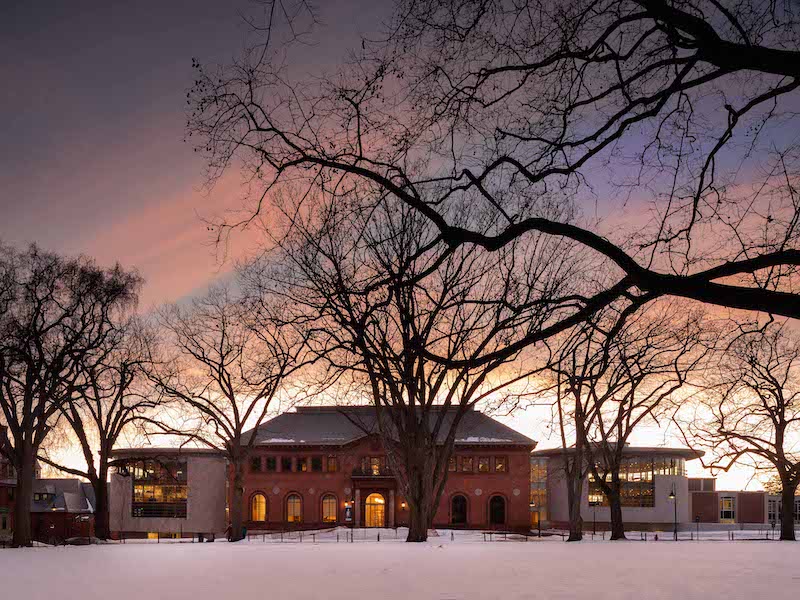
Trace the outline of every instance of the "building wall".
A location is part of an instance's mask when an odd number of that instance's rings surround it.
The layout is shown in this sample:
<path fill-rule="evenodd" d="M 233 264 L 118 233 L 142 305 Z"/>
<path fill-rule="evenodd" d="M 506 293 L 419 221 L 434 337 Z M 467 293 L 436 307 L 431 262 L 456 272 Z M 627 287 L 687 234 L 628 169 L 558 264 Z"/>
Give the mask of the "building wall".
<path fill-rule="evenodd" d="M 132 478 L 115 473 L 111 475 L 109 508 L 110 528 L 113 533 L 146 533 L 150 532 L 194 534 L 198 533 L 215 534 L 222 533 L 226 527 L 226 469 L 224 457 L 212 455 L 196 456 L 186 456 L 188 474 L 187 519 L 132 517 Z"/>
<path fill-rule="evenodd" d="M 33 539 L 44 543 L 55 544 L 74 537 L 89 537 L 94 535 L 94 516 L 90 514 L 77 514 L 61 512 L 43 512 L 31 514 L 31 526 Z"/>
<path fill-rule="evenodd" d="M 15 490 L 15 486 L 8 484 L 4 484 L 0 483 L 0 536 L 7 537 L 13 529 L 14 494 Z"/>
<path fill-rule="evenodd" d="M 388 473 L 382 477 L 354 477 L 354 470 L 360 469 L 362 457 L 385 457 L 379 440 L 373 436 L 341 448 L 272 446 L 258 448 L 254 455 L 261 459 L 262 471 L 253 473 L 248 463 L 245 469 L 243 507 L 249 529 L 282 529 L 295 527 L 312 528 L 332 525 L 322 523 L 322 497 L 332 493 L 337 499 L 337 524 L 363 524 L 366 497 L 371 493 L 381 493 L 386 501 L 386 527 L 408 525 L 409 511 L 393 477 Z M 500 496 L 505 500 L 506 512 L 505 528 L 528 529 L 530 524 L 529 487 L 530 468 L 529 459 L 531 447 L 482 447 L 465 446 L 456 448 L 456 458 L 473 457 L 474 473 L 450 472 L 441 500 L 434 517 L 434 526 L 448 526 L 451 521 L 452 498 L 461 493 L 467 500 L 467 528 L 489 528 L 489 502 L 492 497 Z M 335 456 L 338 468 L 335 473 L 307 471 L 303 472 L 286 472 L 280 469 L 283 457 L 309 459 L 314 456 L 322 457 Z M 302 497 L 302 524 L 286 523 L 286 500 L 292 493 Z M 477 473 L 479 457 L 505 457 L 507 467 L 504 473 Z M 265 522 L 254 522 L 250 520 L 252 498 L 263 493 L 267 502 L 267 518 Z M 275 457 L 279 471 L 275 472 L 263 471 L 266 457 Z M 353 503 L 351 521 L 346 521 L 346 503 Z"/>
<path fill-rule="evenodd" d="M 736 512 L 736 522 L 743 523 L 766 523 L 766 506 L 765 499 L 766 495 L 764 491 L 748 492 L 738 492 Z"/>
<path fill-rule="evenodd" d="M 675 506 L 669 496 L 674 483 L 677 500 L 677 518 L 679 523 L 688 521 L 691 501 L 688 489 L 688 477 L 673 475 L 654 475 L 654 507 L 623 507 L 623 519 L 626 524 L 647 526 L 673 524 L 675 517 Z M 563 460 L 559 457 L 551 457 L 548 462 L 548 506 L 551 524 L 564 527 L 569 521 L 568 495 Z M 581 497 L 581 512 L 585 528 L 595 522 L 604 528 L 610 521 L 610 509 L 605 506 L 590 506 L 588 499 L 588 483 L 584 479 Z"/>
<path fill-rule="evenodd" d="M 694 521 L 698 520 L 702 523 L 719 523 L 719 494 L 716 492 L 693 492 L 691 495 L 691 520 Z"/>

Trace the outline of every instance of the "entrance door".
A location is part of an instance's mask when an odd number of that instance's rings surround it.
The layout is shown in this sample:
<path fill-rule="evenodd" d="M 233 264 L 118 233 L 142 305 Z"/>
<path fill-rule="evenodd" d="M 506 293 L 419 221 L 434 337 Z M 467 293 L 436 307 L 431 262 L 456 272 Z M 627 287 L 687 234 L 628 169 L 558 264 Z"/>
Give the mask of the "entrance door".
<path fill-rule="evenodd" d="M 489 506 L 489 519 L 490 525 L 501 525 L 505 524 L 505 500 L 500 496 L 495 496 L 490 499 Z"/>
<path fill-rule="evenodd" d="M 366 498 L 365 513 L 365 527 L 377 527 L 381 528 L 385 527 L 385 499 L 381 494 L 373 493 Z"/>

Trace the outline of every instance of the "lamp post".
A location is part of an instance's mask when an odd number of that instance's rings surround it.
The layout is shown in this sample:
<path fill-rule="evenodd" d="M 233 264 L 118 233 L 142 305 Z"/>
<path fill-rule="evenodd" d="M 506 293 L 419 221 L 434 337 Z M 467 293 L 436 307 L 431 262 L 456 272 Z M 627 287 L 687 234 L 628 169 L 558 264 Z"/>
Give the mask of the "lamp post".
<path fill-rule="evenodd" d="M 678 540 L 677 514 L 677 500 L 675 483 L 673 482 L 671 491 L 668 497 L 673 502 L 674 512 L 674 541 Z"/>

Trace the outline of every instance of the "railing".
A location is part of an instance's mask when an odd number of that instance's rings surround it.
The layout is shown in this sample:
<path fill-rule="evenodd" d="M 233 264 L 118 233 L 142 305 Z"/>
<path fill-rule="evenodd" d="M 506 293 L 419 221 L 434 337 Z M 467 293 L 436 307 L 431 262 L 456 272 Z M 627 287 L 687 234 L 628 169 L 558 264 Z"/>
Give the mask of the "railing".
<path fill-rule="evenodd" d="M 385 467 L 376 468 L 370 467 L 365 468 L 357 467 L 352 470 L 352 476 L 357 477 L 393 477 L 394 475 L 390 469 Z"/>
<path fill-rule="evenodd" d="M 187 518 L 187 505 L 185 501 L 184 502 L 170 503 L 148 502 L 140 503 L 134 502 L 132 505 L 132 516 L 136 518 L 179 518 L 183 519 Z"/>

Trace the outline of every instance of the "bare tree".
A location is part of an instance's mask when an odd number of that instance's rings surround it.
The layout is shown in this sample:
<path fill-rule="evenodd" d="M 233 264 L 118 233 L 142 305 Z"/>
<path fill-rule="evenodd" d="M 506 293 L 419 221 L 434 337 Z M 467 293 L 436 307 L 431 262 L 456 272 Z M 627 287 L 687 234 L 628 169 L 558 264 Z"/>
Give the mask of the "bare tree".
<path fill-rule="evenodd" d="M 607 500 L 610 510 L 612 540 L 625 539 L 622 503 L 623 482 L 620 475 L 624 464 L 625 447 L 633 433 L 644 424 L 656 424 L 669 412 L 672 396 L 685 385 L 688 376 L 697 370 L 714 344 L 713 331 L 698 312 L 689 310 L 681 303 L 669 305 L 662 301 L 637 314 L 635 305 L 620 313 L 603 312 L 601 320 L 588 322 L 571 337 L 561 354 L 561 360 L 551 366 L 559 379 L 564 379 L 575 398 L 575 409 L 567 418 L 573 422 L 576 445 L 586 462 L 586 467 Z"/>
<path fill-rule="evenodd" d="M 535 233 L 568 238 L 585 247 L 616 272 L 612 284 L 591 296 L 578 296 L 560 321 L 496 351 L 509 356 L 524 346 L 567 329 L 607 306 L 633 295 L 674 295 L 720 306 L 799 317 L 800 303 L 793 288 L 798 263 L 798 149 L 795 105 L 800 84 L 800 22 L 793 3 L 750 0 L 529 0 L 515 3 L 504 0 L 411 0 L 398 2 L 395 17 L 381 42 L 365 44 L 352 63 L 333 76 L 297 79 L 282 57 L 292 49 L 261 44 L 230 67 L 209 70 L 196 63 L 197 77 L 189 96 L 189 132 L 208 161 L 211 181 L 236 161 L 252 174 L 259 214 L 284 183 L 306 181 L 311 189 L 321 180 L 341 182 L 343 188 L 361 183 L 411 206 L 432 223 L 447 246 L 476 245 L 492 252 Z M 495 219 L 459 224 L 452 206 L 478 205 Z M 619 223 L 630 219 L 629 227 L 607 226 L 586 214 L 597 205 Z M 629 198 L 651 198 L 649 213 L 626 210 Z M 557 217 L 542 210 L 543 196 L 567 209 Z"/>
<path fill-rule="evenodd" d="M 282 395 L 301 369 L 310 362 L 302 329 L 285 325 L 280 304 L 263 296 L 252 302 L 223 285 L 211 289 L 207 295 L 191 300 L 187 306 L 171 305 L 160 311 L 160 322 L 168 337 L 164 343 L 167 355 L 161 358 L 149 375 L 157 390 L 176 405 L 176 416 L 171 424 L 166 417 L 152 424 L 161 432 L 182 435 L 189 441 L 197 441 L 224 454 L 230 463 L 232 472 L 230 505 L 231 541 L 242 540 L 243 522 L 243 476 L 247 459 L 256 441 L 256 435 L 246 435 L 251 428 L 255 431 L 264 421 L 274 400 Z"/>
<path fill-rule="evenodd" d="M 701 396 L 694 410 L 682 416 L 681 427 L 687 439 L 691 439 L 695 445 L 710 449 L 713 459 L 707 464 L 713 469 L 726 470 L 742 459 L 751 459 L 756 469 L 777 472 L 780 482 L 782 503 L 780 540 L 795 540 L 793 513 L 794 497 L 800 481 L 800 346 L 784 325 L 770 327 L 764 332 L 738 338 L 720 360 L 720 374 L 708 392 Z"/>
<path fill-rule="evenodd" d="M 375 410 L 375 422 L 390 464 L 411 512 L 407 542 L 424 541 L 445 484 L 456 435 L 466 413 L 482 400 L 507 393 L 536 370 L 515 354 L 473 368 L 471 359 L 487 349 L 500 347 L 519 332 L 541 327 L 553 314 L 546 299 L 558 297 L 571 269 L 568 246 L 554 239 L 524 247 L 511 246 L 494 256 L 464 247 L 446 252 L 432 226 L 416 212 L 391 199 L 372 200 L 368 196 L 360 202 L 322 202 L 304 217 L 294 204 L 284 211 L 293 218 L 293 235 L 277 240 L 279 251 L 269 262 L 281 268 L 251 268 L 253 287 L 285 295 L 291 305 L 315 320 L 312 346 L 341 377 L 366 389 Z M 461 366 L 454 367 L 427 359 L 426 350 L 435 350 Z M 461 218 L 470 218 L 465 208 Z"/>
<path fill-rule="evenodd" d="M 0 261 L 6 288 L 6 304 L 0 318 L 0 410 L 10 440 L 0 447 L 17 472 L 17 495 L 15 504 L 13 544 L 19 546 L 31 545 L 30 512 L 37 454 L 63 408 L 80 389 L 86 365 L 114 333 L 122 315 L 134 306 L 141 281 L 136 274 L 127 272 L 118 266 L 103 270 L 86 258 L 67 259 L 32 246 L 25 251 L 4 249 Z"/>
<path fill-rule="evenodd" d="M 82 468 L 70 467 L 49 458 L 45 452 L 38 455 L 41 461 L 61 471 L 88 479 L 94 490 L 95 535 L 102 540 L 110 536 L 109 515 L 108 477 L 112 463 L 111 453 L 123 434 L 132 431 L 132 427 L 154 418 L 153 412 L 159 405 L 159 398 L 144 383 L 144 372 L 150 359 L 150 332 L 133 318 L 123 325 L 100 347 L 82 360 L 75 390 L 60 407 L 61 415 L 83 456 L 86 466 Z"/>

